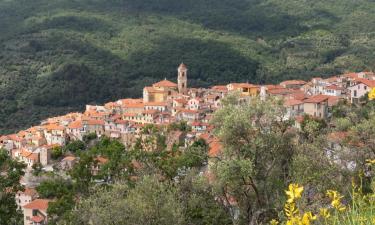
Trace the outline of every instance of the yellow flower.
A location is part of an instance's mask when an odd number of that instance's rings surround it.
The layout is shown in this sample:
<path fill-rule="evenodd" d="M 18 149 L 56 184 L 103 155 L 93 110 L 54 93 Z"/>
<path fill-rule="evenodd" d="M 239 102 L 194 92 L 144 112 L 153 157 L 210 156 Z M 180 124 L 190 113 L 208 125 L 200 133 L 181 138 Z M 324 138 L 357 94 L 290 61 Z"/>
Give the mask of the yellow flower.
<path fill-rule="evenodd" d="M 318 217 L 314 216 L 311 212 L 308 212 L 304 213 L 304 214 L 302 218 L 302 225 L 310 225 L 311 221 L 317 220 L 315 219 Z"/>
<path fill-rule="evenodd" d="M 298 209 L 295 204 L 296 203 L 286 203 L 284 207 L 284 209 L 285 213 L 288 218 L 292 218 L 293 217 L 299 213 Z"/>
<path fill-rule="evenodd" d="M 373 88 L 368 94 L 369 101 L 370 100 L 374 100 L 375 98 L 375 88 Z"/>
<path fill-rule="evenodd" d="M 297 199 L 301 198 L 301 195 L 304 189 L 303 187 L 298 185 L 299 184 L 290 184 L 287 191 L 285 191 L 288 198 L 287 202 L 290 203 L 294 202 Z"/>
<path fill-rule="evenodd" d="M 367 159 L 366 162 L 367 165 L 372 166 L 370 165 L 375 165 L 375 159 Z M 375 88 L 374 87 L 374 89 L 375 89 Z"/>
<path fill-rule="evenodd" d="M 321 208 L 320 211 L 320 216 L 326 219 L 330 217 L 331 216 L 329 211 L 327 211 L 329 210 L 325 208 Z"/>
<path fill-rule="evenodd" d="M 336 209 L 340 211 L 343 211 L 347 208 L 341 203 L 341 199 L 344 198 L 336 191 L 332 190 L 328 190 L 327 192 L 327 196 L 331 199 L 331 205 Z"/>
<path fill-rule="evenodd" d="M 302 225 L 302 221 L 301 221 L 300 217 L 293 217 L 289 219 L 288 220 L 286 223 L 286 225 Z"/>
<path fill-rule="evenodd" d="M 279 223 L 277 220 L 273 219 L 270 221 L 270 225 L 278 225 Z"/>

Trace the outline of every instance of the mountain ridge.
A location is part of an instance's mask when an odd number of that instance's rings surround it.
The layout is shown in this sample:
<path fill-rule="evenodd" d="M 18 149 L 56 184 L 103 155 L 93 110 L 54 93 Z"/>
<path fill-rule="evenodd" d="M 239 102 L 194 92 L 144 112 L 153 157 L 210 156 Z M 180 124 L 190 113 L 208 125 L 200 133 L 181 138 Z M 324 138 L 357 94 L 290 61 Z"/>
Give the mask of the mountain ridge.
<path fill-rule="evenodd" d="M 179 2 L 171 0 L 143 1 L 118 0 L 102 1 L 85 0 L 81 1 L 63 0 L 54 1 L 38 0 L 31 2 L 23 0 L 0 1 L 0 133 L 9 132 L 35 124 L 42 118 L 78 110 L 86 103 L 103 103 L 111 99 L 140 96 L 142 87 L 165 77 L 174 78 L 176 68 L 170 66 L 185 61 L 191 69 L 189 75 L 193 86 L 206 86 L 234 81 L 258 83 L 275 83 L 288 79 L 308 79 L 314 76 L 327 76 L 352 71 L 373 70 L 375 66 L 373 52 L 375 45 L 372 40 L 374 29 L 371 25 L 375 20 L 372 14 L 374 2 L 368 0 L 354 1 L 295 1 L 221 0 L 189 1 Z"/>

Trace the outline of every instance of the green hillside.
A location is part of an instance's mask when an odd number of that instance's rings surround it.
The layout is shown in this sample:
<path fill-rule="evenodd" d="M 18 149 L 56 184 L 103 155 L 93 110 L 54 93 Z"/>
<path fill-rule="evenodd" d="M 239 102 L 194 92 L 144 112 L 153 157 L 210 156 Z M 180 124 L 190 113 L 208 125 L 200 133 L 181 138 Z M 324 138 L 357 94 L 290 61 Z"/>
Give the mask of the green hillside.
<path fill-rule="evenodd" d="M 101 103 L 119 98 L 141 96 L 142 87 L 164 77 L 175 79 L 177 66 L 182 61 L 188 65 L 190 84 L 204 86 L 235 81 L 247 81 L 255 83 L 275 82 L 291 78 L 307 79 L 312 76 L 326 76 L 347 71 L 372 70 L 375 66 L 375 25 L 375 1 L 371 0 L 282 0 L 88 0 L 0 0 L 0 133 L 10 132 L 36 123 L 44 117 L 81 109 L 87 103 Z"/>

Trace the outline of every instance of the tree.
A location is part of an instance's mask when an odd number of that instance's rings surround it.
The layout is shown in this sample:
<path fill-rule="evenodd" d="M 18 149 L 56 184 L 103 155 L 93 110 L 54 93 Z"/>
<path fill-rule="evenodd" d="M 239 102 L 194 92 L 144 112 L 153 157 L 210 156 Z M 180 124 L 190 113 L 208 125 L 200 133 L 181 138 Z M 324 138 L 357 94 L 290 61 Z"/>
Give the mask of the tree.
<path fill-rule="evenodd" d="M 35 165 L 34 163 L 32 167 L 33 171 L 33 175 L 35 176 L 39 176 L 43 170 L 42 171 L 43 167 L 41 163 L 35 163 Z"/>
<path fill-rule="evenodd" d="M 178 196 L 184 207 L 184 215 L 186 219 L 186 224 L 203 225 L 209 225 L 213 224 L 218 225 L 227 225 L 232 224 L 231 216 L 224 206 L 220 204 L 217 200 L 212 186 L 208 181 L 206 177 L 197 175 L 199 170 L 193 169 L 187 172 L 187 176 L 183 178 L 177 187 L 178 189 Z"/>
<path fill-rule="evenodd" d="M 83 136 L 83 141 L 87 144 L 91 141 L 97 139 L 98 137 L 96 133 L 90 133 Z"/>
<path fill-rule="evenodd" d="M 146 176 L 140 181 L 136 185 L 133 190 L 125 185 L 121 184 L 114 185 L 112 188 L 104 187 L 96 189 L 94 193 L 87 198 L 81 201 L 69 217 L 68 221 L 61 224 L 88 224 L 92 225 L 111 224 L 141 224 L 148 225 L 171 224 L 181 225 L 184 224 L 184 218 L 182 205 L 176 194 L 176 188 L 169 184 L 161 182 L 155 177 L 150 177 Z"/>
<path fill-rule="evenodd" d="M 63 153 L 63 148 L 59 146 L 58 146 L 56 147 L 55 147 L 52 149 L 51 156 L 52 159 L 56 160 L 63 156 L 64 152 Z"/>
<path fill-rule="evenodd" d="M 26 168 L 26 165 L 13 160 L 8 156 L 5 150 L 0 149 L 0 225 L 19 224 L 22 220 L 22 212 L 18 211 L 15 199 L 15 194 L 19 191 L 24 189 L 19 182 L 20 179 L 24 174 L 23 170 Z"/>
<path fill-rule="evenodd" d="M 74 140 L 76 141 L 73 141 L 69 143 L 64 147 L 65 151 L 69 151 L 73 153 L 77 153 L 76 152 L 84 150 L 86 146 L 85 147 L 85 143 L 79 140 Z"/>
<path fill-rule="evenodd" d="M 72 191 L 72 183 L 68 181 L 58 178 L 56 179 L 52 179 L 44 181 L 39 185 L 36 189 L 38 193 L 41 198 L 61 198 L 62 196 L 70 194 Z"/>
<path fill-rule="evenodd" d="M 74 187 L 76 191 L 82 194 L 87 194 L 87 193 L 90 183 L 92 179 L 92 175 L 91 171 L 92 167 L 94 164 L 94 160 L 92 156 L 90 154 L 86 153 L 81 153 L 80 156 L 79 162 L 76 164 L 74 166 L 70 172 L 71 177 L 74 181 Z"/>
<path fill-rule="evenodd" d="M 241 101 L 235 96 L 231 95 L 223 101 L 223 108 L 219 110 L 214 114 L 213 123 L 215 126 L 215 132 L 223 144 L 224 150 L 223 155 L 212 168 L 212 170 L 216 177 L 215 182 L 217 193 L 227 207 L 232 206 L 233 218 L 237 217 L 235 211 L 239 210 L 239 217 L 236 223 L 243 224 L 254 224 L 266 222 L 276 214 L 275 207 L 280 206 L 283 190 L 290 178 L 290 174 L 289 165 L 293 158 L 294 148 L 295 145 L 293 139 L 295 135 L 290 129 L 290 122 L 283 120 L 286 110 L 283 106 L 283 101 L 275 98 L 268 98 L 263 101 L 257 98 L 253 98 L 248 102 Z"/>

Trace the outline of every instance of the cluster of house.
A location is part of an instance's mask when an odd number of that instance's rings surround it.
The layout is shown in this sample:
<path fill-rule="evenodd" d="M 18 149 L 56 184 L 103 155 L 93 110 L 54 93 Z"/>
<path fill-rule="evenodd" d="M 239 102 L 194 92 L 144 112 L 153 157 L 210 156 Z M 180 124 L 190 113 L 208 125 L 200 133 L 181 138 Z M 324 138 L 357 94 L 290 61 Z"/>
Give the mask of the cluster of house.
<path fill-rule="evenodd" d="M 95 133 L 98 137 L 103 135 L 120 140 L 126 146 L 132 146 L 141 133 L 143 127 L 147 124 L 152 124 L 161 126 L 185 120 L 192 128 L 191 132 L 177 134 L 175 139 L 189 143 L 198 138 L 204 138 L 210 146 L 210 156 L 216 156 L 220 151 L 220 142 L 211 133 L 212 127 L 209 123 L 213 113 L 221 107 L 221 99 L 231 92 L 238 92 L 241 99 L 248 100 L 257 96 L 264 99 L 268 96 L 274 96 L 282 98 L 287 111 L 286 119 L 296 119 L 297 123 L 305 114 L 324 119 L 329 117 L 330 108 L 342 99 L 346 99 L 352 103 L 358 103 L 362 97 L 375 87 L 375 74 L 371 72 L 350 73 L 332 77 L 326 79 L 320 78 L 314 78 L 310 81 L 296 80 L 288 80 L 276 85 L 258 85 L 247 83 L 232 83 L 225 85 L 220 85 L 209 88 L 188 88 L 187 81 L 187 67 L 182 63 L 178 68 L 177 84 L 166 79 L 144 88 L 142 99 L 122 99 L 102 105 L 87 105 L 84 113 L 71 113 L 62 116 L 46 119 L 39 125 L 17 133 L 0 137 L 0 148 L 6 149 L 11 157 L 26 163 L 29 169 L 38 162 L 45 167 L 51 164 L 51 150 L 56 146 L 62 146 L 73 140 L 82 140 L 86 134 Z M 47 219 L 46 212 L 48 200 L 38 199 L 34 192 L 27 189 L 18 197 L 19 205 L 24 209 L 25 224 L 45 224 Z M 73 156 L 68 156 L 60 162 L 63 168 L 71 168 L 77 158 Z M 105 159 L 100 160 L 105 164 Z"/>

